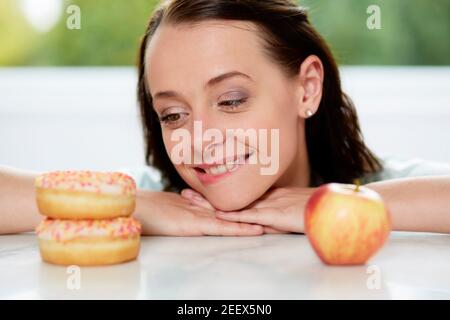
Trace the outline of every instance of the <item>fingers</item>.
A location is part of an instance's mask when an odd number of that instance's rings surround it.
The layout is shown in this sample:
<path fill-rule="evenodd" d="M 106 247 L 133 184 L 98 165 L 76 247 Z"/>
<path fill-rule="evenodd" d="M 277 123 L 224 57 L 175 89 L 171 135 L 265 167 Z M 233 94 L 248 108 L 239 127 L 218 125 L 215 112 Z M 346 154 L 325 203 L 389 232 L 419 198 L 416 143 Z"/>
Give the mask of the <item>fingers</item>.
<path fill-rule="evenodd" d="M 200 229 L 201 234 L 215 236 L 254 236 L 261 235 L 265 232 L 263 226 L 244 223 L 240 223 L 222 220 L 218 219 L 213 216 L 202 216 L 201 212 L 205 209 L 212 213 L 216 210 L 201 194 L 191 189 L 183 189 L 181 193 L 182 197 L 200 208 L 195 210 L 194 211 L 195 216 L 201 219 L 196 223 L 196 227 Z"/>
<path fill-rule="evenodd" d="M 291 220 L 285 221 L 287 217 L 281 214 L 280 212 L 273 208 L 259 208 L 255 207 L 250 209 L 244 210 L 237 212 L 228 212 L 216 211 L 216 217 L 219 219 L 226 220 L 232 222 L 244 223 L 251 224 L 255 224 L 263 226 L 264 233 L 272 233 L 270 234 L 279 233 L 288 233 L 296 231 L 294 229 L 290 230 L 294 225 Z"/>
<path fill-rule="evenodd" d="M 284 234 L 289 233 L 289 232 L 276 229 L 271 227 L 265 226 L 264 227 L 264 233 L 267 234 Z"/>
<path fill-rule="evenodd" d="M 182 198 L 189 200 L 204 200 L 204 197 L 198 192 L 192 189 L 188 188 L 184 189 L 183 189 L 180 194 Z"/>
<path fill-rule="evenodd" d="M 215 209 L 201 194 L 197 192 L 192 189 L 183 189 L 181 192 L 181 196 L 186 199 L 190 201 L 193 204 L 206 209 L 211 210 L 215 210 Z"/>
<path fill-rule="evenodd" d="M 206 219 L 202 231 L 204 235 L 219 236 L 254 236 L 261 235 L 265 232 L 263 226 L 243 223 L 239 223 L 226 221 L 212 218 L 214 219 Z"/>
<path fill-rule="evenodd" d="M 192 189 L 188 188 L 181 190 L 181 195 L 183 198 L 190 199 L 194 197 L 199 197 L 203 198 L 203 196 L 198 192 Z"/>
<path fill-rule="evenodd" d="M 229 221 L 238 222 L 258 224 L 268 226 L 273 225 L 273 221 L 275 217 L 274 209 L 268 208 L 260 208 L 256 207 L 250 209 L 244 210 L 237 212 L 230 212 L 216 211 L 216 216 L 217 218 Z"/>

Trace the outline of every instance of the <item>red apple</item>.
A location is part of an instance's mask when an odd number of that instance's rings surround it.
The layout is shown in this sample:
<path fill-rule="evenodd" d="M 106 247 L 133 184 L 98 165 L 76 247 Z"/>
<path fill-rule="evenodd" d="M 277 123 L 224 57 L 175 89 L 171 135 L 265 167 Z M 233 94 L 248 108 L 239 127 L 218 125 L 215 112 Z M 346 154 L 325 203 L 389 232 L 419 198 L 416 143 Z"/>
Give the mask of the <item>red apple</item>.
<path fill-rule="evenodd" d="M 378 193 L 369 188 L 347 184 L 330 183 L 321 186 L 313 193 L 306 205 L 305 212 L 305 231 L 314 250 L 323 262 L 330 265 L 354 265 L 363 264 L 381 248 L 388 236 L 391 229 L 391 221 L 389 211 Z"/>

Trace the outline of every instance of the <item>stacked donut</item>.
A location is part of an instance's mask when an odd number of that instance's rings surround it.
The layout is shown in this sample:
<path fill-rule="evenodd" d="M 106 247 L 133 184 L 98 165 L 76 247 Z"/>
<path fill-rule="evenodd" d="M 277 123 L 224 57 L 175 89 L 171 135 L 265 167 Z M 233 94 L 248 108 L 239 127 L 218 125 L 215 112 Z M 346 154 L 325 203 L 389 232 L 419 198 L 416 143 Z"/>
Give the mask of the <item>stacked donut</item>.
<path fill-rule="evenodd" d="M 119 263 L 135 259 L 139 252 L 141 227 L 140 223 L 131 216 L 135 208 L 136 196 L 136 185 L 133 179 L 127 175 L 117 172 L 61 171 L 55 171 L 38 176 L 35 181 L 37 203 L 40 213 L 47 217 L 35 228 L 38 236 L 41 256 L 43 260 L 50 263 L 66 265 L 102 265 Z"/>

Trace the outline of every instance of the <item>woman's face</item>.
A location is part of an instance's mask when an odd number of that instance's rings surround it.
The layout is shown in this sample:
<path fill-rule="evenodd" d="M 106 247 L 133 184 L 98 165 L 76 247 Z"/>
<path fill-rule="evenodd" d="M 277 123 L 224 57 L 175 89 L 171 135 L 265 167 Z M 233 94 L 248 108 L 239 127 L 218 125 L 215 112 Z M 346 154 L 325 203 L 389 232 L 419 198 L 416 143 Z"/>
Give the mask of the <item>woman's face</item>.
<path fill-rule="evenodd" d="M 287 185 L 296 182 L 306 187 L 309 180 L 309 171 L 304 136 L 304 120 L 299 115 L 301 89 L 296 78 L 287 78 L 279 65 L 273 63 L 263 51 L 263 42 L 257 35 L 258 30 L 252 23 L 241 21 L 226 21 L 212 20 L 194 25 L 161 25 L 148 45 L 146 59 L 146 79 L 155 110 L 160 118 L 165 147 L 180 176 L 194 189 L 201 193 L 217 208 L 223 210 L 235 210 L 243 208 L 263 195 L 270 187 Z M 189 149 L 190 157 L 175 161 L 174 150 L 180 150 L 181 134 L 175 139 L 176 132 L 189 133 L 192 140 L 183 140 Z M 209 128 L 223 133 L 207 140 L 198 132 L 205 133 Z M 245 134 L 240 136 L 226 134 L 229 129 L 242 129 Z"/>

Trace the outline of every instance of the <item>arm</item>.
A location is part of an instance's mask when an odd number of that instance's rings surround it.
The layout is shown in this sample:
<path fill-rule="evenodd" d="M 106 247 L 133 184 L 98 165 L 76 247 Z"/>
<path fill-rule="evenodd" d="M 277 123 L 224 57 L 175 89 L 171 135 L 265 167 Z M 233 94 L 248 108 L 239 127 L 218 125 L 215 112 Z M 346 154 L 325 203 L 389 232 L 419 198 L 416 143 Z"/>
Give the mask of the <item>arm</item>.
<path fill-rule="evenodd" d="M 450 233 L 450 176 L 444 176 L 440 177 L 422 177 L 395 179 L 376 182 L 366 184 L 366 186 L 376 191 L 381 195 L 391 212 L 393 230 L 402 231 L 413 231 Z"/>
<path fill-rule="evenodd" d="M 134 214 L 143 224 L 143 235 L 196 236 L 200 235 L 235 236 L 252 236 L 262 234 L 262 227 L 249 224 L 223 221 L 215 218 L 213 209 L 206 207 L 194 207 L 179 195 L 174 193 L 154 191 L 138 190 L 136 202 L 136 210 Z M 35 227 L 43 218 L 39 213 L 36 203 L 34 181 L 37 173 L 24 171 L 2 166 L 0 166 L 0 234 L 8 234 L 33 231 Z"/>
<path fill-rule="evenodd" d="M 34 180 L 37 174 L 33 172 L 18 170 L 3 166 L 0 166 L 0 204 L 1 208 L 0 213 L 0 234 L 16 233 L 32 231 L 42 218 L 39 214 L 35 199 Z"/>
<path fill-rule="evenodd" d="M 220 236 L 254 236 L 263 234 L 263 227 L 251 224 L 225 221 L 216 218 L 214 214 L 214 210 L 210 205 L 195 206 L 178 194 L 171 192 L 166 192 L 142 190 L 138 190 L 134 215 L 142 224 L 142 235 L 170 236 L 201 236 L 205 235 Z"/>
<path fill-rule="evenodd" d="M 401 178 L 370 183 L 364 185 L 379 193 L 390 210 L 393 230 L 398 231 L 408 231 L 427 232 L 450 233 L 450 176 L 430 177 Z M 232 212 L 216 212 L 216 216 L 228 221 L 259 224 L 271 232 L 293 232 L 300 233 L 304 232 L 303 219 L 303 213 L 305 205 L 315 188 L 278 188 L 267 193 L 263 199 L 257 201 L 248 208 L 240 211 Z"/>

